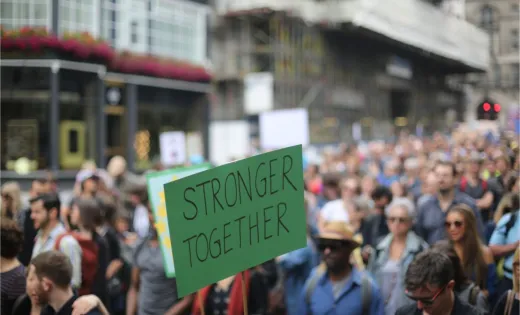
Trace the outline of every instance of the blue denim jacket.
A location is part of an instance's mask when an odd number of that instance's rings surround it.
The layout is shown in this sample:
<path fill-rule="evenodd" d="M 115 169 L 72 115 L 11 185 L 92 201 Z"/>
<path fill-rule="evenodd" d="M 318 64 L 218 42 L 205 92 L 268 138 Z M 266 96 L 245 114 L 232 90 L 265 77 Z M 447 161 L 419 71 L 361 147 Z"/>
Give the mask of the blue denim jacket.
<path fill-rule="evenodd" d="M 361 285 L 363 276 L 363 272 L 353 268 L 352 272 L 344 288 L 339 295 L 337 299 L 334 299 L 332 285 L 327 272 L 324 272 L 310 296 L 310 300 L 307 301 L 306 293 L 309 282 L 312 278 L 313 274 L 317 272 L 318 267 L 313 270 L 305 285 L 305 289 L 301 292 L 299 314 L 304 315 L 341 315 L 345 314 L 354 315 L 367 315 L 362 313 L 362 292 Z M 372 285 L 371 289 L 370 308 L 370 315 L 384 315 L 384 303 L 378 287 L 371 279 L 370 281 Z"/>

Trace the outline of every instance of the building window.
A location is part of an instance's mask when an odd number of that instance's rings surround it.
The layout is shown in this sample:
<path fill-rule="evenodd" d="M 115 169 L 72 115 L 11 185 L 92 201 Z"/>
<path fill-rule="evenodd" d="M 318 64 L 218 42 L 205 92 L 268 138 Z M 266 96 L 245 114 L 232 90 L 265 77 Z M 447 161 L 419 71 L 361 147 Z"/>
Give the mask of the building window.
<path fill-rule="evenodd" d="M 500 65 L 496 64 L 495 64 L 493 68 L 493 86 L 498 87 L 502 86 L 501 85 L 501 77 L 502 77 L 501 73 L 501 69 Z"/>
<path fill-rule="evenodd" d="M 482 7 L 480 15 L 481 15 L 480 20 L 480 22 L 481 26 L 487 29 L 491 28 L 494 24 L 495 20 L 495 13 L 493 9 L 488 5 L 486 5 Z"/>
<path fill-rule="evenodd" d="M 133 21 L 131 24 L 131 43 L 134 44 L 138 43 L 138 25 L 137 21 Z"/>
<path fill-rule="evenodd" d="M 206 47 L 206 15 L 207 7 L 197 4 L 188 2 L 157 0 L 152 8 L 151 17 L 152 17 L 150 35 L 151 53 L 156 55 L 175 58 L 190 61 L 199 64 L 205 63 Z"/>
<path fill-rule="evenodd" d="M 514 51 L 518 50 L 519 46 L 519 33 L 518 29 L 512 29 L 511 32 L 511 46 Z"/>
<path fill-rule="evenodd" d="M 518 4 L 515 3 L 511 5 L 511 10 L 513 14 L 519 14 L 520 12 L 520 8 Z"/>
<path fill-rule="evenodd" d="M 518 87 L 520 84 L 520 64 L 516 63 L 518 64 L 514 64 L 511 66 L 512 80 L 512 84 L 514 87 Z"/>
<path fill-rule="evenodd" d="M 2 170 L 13 170 L 15 161 L 21 158 L 30 160 L 30 170 L 44 169 L 49 166 L 49 120 L 49 108 L 50 90 L 48 85 L 50 73 L 49 69 L 33 68 L 2 68 L 1 77 L 2 82 L 1 99 L 2 104 L 0 117 L 1 127 L 0 138 L 1 160 L 0 165 Z"/>
<path fill-rule="evenodd" d="M 51 5 L 52 1 L 44 0 L 1 0 L 0 5 L 0 14 L 2 26 L 6 28 L 20 28 L 24 26 L 45 27 L 50 29 L 51 15 Z"/>
<path fill-rule="evenodd" d="M 98 21 L 98 10 L 96 5 L 97 1 L 93 0 L 59 0 L 59 22 L 60 34 L 68 32 L 88 32 L 95 36 L 98 35 L 99 22 Z"/>

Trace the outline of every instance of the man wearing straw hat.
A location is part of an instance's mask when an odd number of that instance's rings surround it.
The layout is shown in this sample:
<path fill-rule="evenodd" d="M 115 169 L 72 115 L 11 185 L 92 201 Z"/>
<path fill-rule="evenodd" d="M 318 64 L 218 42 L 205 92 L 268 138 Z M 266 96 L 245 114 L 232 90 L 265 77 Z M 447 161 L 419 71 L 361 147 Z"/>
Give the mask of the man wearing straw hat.
<path fill-rule="evenodd" d="M 365 273 L 355 268 L 350 262 L 350 257 L 353 251 L 361 245 L 354 238 L 354 234 L 345 221 L 328 221 L 324 226 L 319 235 L 317 244 L 324 263 L 314 269 L 305 285 L 301 305 L 301 314 L 345 314 L 360 315 L 364 314 L 379 315 L 384 315 L 384 303 L 379 289 Z"/>

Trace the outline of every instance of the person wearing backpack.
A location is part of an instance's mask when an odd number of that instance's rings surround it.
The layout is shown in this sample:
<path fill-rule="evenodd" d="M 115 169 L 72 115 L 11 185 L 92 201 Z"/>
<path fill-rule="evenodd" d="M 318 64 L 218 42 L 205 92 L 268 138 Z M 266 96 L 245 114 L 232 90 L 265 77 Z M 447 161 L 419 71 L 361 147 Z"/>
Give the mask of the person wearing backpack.
<path fill-rule="evenodd" d="M 314 269 L 304 287 L 300 303 L 300 314 L 304 315 L 337 314 L 361 315 L 365 314 L 376 315 L 384 315 L 384 304 L 382 296 L 378 288 L 368 274 L 355 268 L 350 262 L 350 257 L 354 249 L 361 245 L 354 240 L 354 234 L 345 221 L 330 221 L 325 223 L 317 239 L 318 248 L 323 258 L 324 263 Z"/>
<path fill-rule="evenodd" d="M 107 282 L 105 276 L 108 264 L 108 247 L 104 239 L 97 234 L 96 229 L 96 222 L 101 221 L 101 211 L 99 203 L 94 199 L 79 199 L 73 204 L 70 218 L 71 224 L 75 229 L 74 231 L 60 235 L 56 242 L 56 248 L 58 248 L 62 238 L 70 235 L 76 239 L 80 246 L 82 251 L 81 263 L 82 279 L 81 285 L 78 289 L 78 295 L 94 294 L 99 297 L 104 304 L 109 306 L 107 286 Z"/>
<path fill-rule="evenodd" d="M 82 271 L 81 267 L 82 255 L 82 250 L 77 240 L 73 237 L 69 235 L 61 237 L 59 243 L 56 244 L 58 237 L 67 232 L 64 225 L 60 222 L 60 211 L 61 203 L 59 197 L 55 194 L 41 194 L 31 200 L 31 218 L 34 223 L 34 228 L 39 230 L 36 235 L 32 254 L 32 259 L 39 254 L 48 251 L 57 249 L 66 255 L 71 261 L 73 268 L 71 285 L 75 289 L 81 288 Z"/>
<path fill-rule="evenodd" d="M 459 187 L 460 192 L 465 193 L 474 199 L 477 207 L 480 209 L 483 221 L 486 222 L 491 218 L 491 210 L 494 200 L 494 196 L 492 192 L 488 187 L 488 183 L 480 177 L 480 170 L 483 159 L 478 153 L 473 153 L 466 162 L 464 174 L 461 177 Z"/>
<path fill-rule="evenodd" d="M 520 221 L 519 208 L 513 212 L 505 214 L 499 221 L 492 235 L 489 243 L 489 247 L 493 254 L 495 259 L 504 258 L 503 269 L 503 277 L 498 284 L 493 301 L 495 301 L 507 291 L 513 289 L 513 256 L 514 252 L 520 245 Z"/>

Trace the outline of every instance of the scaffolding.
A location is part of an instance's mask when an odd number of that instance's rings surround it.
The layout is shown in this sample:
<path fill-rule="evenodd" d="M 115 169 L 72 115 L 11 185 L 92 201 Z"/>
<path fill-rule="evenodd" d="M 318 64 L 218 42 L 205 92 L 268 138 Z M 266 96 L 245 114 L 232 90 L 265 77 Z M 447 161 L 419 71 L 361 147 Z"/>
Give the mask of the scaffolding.
<path fill-rule="evenodd" d="M 290 12 L 283 12 L 266 9 L 245 11 L 228 14 L 222 18 L 215 38 L 220 43 L 215 46 L 221 49 L 219 64 L 217 68 L 218 93 L 228 107 L 233 107 L 237 110 L 236 117 L 240 117 L 242 113 L 240 104 L 242 89 L 235 86 L 241 86 L 244 76 L 249 73 L 262 72 L 269 72 L 273 74 L 274 84 L 274 108 L 291 108 L 305 106 L 311 106 L 316 97 L 309 97 L 309 91 L 313 92 L 313 87 L 322 82 L 323 76 L 324 45 L 320 31 L 314 26 L 307 25 L 303 20 L 297 17 L 291 16 Z"/>

